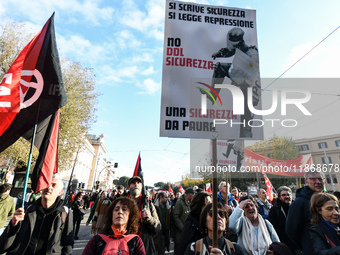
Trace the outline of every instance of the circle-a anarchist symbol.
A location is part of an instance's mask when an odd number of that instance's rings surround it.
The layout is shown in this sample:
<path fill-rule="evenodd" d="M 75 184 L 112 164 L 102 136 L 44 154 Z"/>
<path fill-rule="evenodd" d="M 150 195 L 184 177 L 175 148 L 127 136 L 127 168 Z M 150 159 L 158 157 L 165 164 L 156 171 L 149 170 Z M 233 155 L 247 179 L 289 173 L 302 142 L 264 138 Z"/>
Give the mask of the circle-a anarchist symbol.
<path fill-rule="evenodd" d="M 20 109 L 23 109 L 28 107 L 38 100 L 42 92 L 44 84 L 43 78 L 40 72 L 36 69 L 34 71 L 30 70 L 23 70 L 21 76 L 35 76 L 37 82 L 28 82 L 22 79 L 21 80 L 20 84 L 23 86 L 27 87 L 27 89 L 24 94 L 21 85 L 20 88 Z M 33 95 L 25 101 L 25 97 L 27 93 L 30 89 L 34 89 L 35 91 Z"/>

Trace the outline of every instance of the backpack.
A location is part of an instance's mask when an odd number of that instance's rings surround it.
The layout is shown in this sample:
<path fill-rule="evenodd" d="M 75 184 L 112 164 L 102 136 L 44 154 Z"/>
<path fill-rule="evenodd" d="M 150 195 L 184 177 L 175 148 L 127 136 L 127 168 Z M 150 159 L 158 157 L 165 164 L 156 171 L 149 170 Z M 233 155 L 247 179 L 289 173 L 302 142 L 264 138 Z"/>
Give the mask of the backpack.
<path fill-rule="evenodd" d="M 196 241 L 195 248 L 195 255 L 197 255 L 197 253 L 201 253 L 200 254 L 202 253 L 200 252 L 204 250 L 203 239 L 203 238 Z M 227 249 L 229 254 L 231 254 L 231 250 L 233 250 L 234 254 L 236 252 L 233 243 L 229 240 L 225 238 L 224 238 L 227 243 Z"/>
<path fill-rule="evenodd" d="M 125 235 L 120 238 L 112 238 L 106 235 L 100 234 L 96 236 L 95 237 L 96 249 L 96 253 L 94 254 L 101 254 L 105 255 L 112 254 L 129 255 L 134 253 L 134 248 L 135 242 L 130 244 L 130 248 L 129 245 L 129 241 L 136 237 L 138 235 L 133 234 Z"/>

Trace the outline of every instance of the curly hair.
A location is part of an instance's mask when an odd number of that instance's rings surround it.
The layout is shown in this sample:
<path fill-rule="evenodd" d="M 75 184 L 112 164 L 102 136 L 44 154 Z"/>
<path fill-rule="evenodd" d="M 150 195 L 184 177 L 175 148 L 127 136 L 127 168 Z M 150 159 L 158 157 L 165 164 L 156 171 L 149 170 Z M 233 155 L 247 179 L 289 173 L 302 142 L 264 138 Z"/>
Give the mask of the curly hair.
<path fill-rule="evenodd" d="M 206 221 L 207 215 L 212 208 L 212 203 L 210 203 L 206 205 L 202 211 L 200 218 L 200 225 L 203 233 L 207 233 L 208 228 L 207 227 Z M 225 230 L 227 230 L 229 226 L 229 217 L 227 212 L 226 211 L 226 210 L 221 203 L 220 203 L 217 204 L 218 208 L 219 209 L 225 212 L 226 223 Z"/>
<path fill-rule="evenodd" d="M 119 203 L 128 207 L 129 212 L 129 216 L 126 229 L 128 234 L 134 234 L 138 233 L 138 229 L 139 211 L 136 203 L 133 199 L 126 197 L 120 197 L 116 199 L 115 199 L 108 208 L 105 215 L 105 223 L 103 229 L 102 227 L 102 232 L 106 234 L 108 234 L 112 231 L 111 228 L 112 224 L 113 224 L 112 220 L 112 216 L 114 209 L 118 203 Z"/>
<path fill-rule="evenodd" d="M 311 215 L 311 224 L 313 225 L 317 225 L 322 219 L 322 217 L 319 212 L 320 208 L 327 202 L 331 200 L 334 200 L 338 206 L 339 203 L 338 198 L 331 194 L 322 192 L 320 193 L 315 193 L 311 198 L 311 205 L 310 209 Z"/>

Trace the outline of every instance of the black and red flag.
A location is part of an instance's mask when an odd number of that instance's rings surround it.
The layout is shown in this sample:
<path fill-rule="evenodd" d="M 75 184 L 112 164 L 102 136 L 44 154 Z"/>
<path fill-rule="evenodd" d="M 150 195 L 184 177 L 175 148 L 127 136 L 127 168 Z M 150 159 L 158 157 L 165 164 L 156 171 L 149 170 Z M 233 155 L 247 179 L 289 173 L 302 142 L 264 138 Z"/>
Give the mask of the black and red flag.
<path fill-rule="evenodd" d="M 37 123 L 37 128 L 36 137 L 34 141 L 35 146 L 39 149 L 39 157 L 36 166 L 43 165 L 45 158 L 52 156 L 43 144 L 49 144 L 51 130 L 49 130 L 50 125 L 54 126 L 56 122 L 56 111 L 67 103 L 67 99 L 61 72 L 60 62 L 57 49 L 54 26 L 54 13 L 38 34 L 26 45 L 5 75 L 0 85 L 0 153 L 11 145 L 22 136 L 28 140 L 32 140 L 34 127 Z M 33 183 L 38 181 L 34 179 L 40 176 L 39 170 L 33 177 Z M 53 146 L 57 147 L 57 140 Z"/>
<path fill-rule="evenodd" d="M 142 192 L 141 190 L 142 198 L 142 203 L 143 203 L 142 207 L 143 209 L 146 205 L 146 201 L 147 199 L 145 191 L 144 181 L 143 174 L 141 166 L 141 160 L 140 153 L 139 153 L 135 167 L 133 175 L 133 177 L 136 176 L 140 177 L 142 180 Z"/>
<path fill-rule="evenodd" d="M 46 132 L 40 132 L 40 134 L 45 133 L 39 150 L 39 155 L 34 168 L 31 178 L 32 182 L 30 187 L 36 192 L 37 192 L 49 186 L 52 180 L 53 174 L 58 172 L 57 165 L 58 145 L 59 121 L 60 111 L 59 109 L 53 114 L 44 120 L 40 125 L 46 128 Z"/>
<path fill-rule="evenodd" d="M 143 181 L 143 175 L 141 165 L 141 160 L 140 153 L 139 153 L 135 167 L 133 175 L 133 177 L 136 176 L 140 177 Z"/>

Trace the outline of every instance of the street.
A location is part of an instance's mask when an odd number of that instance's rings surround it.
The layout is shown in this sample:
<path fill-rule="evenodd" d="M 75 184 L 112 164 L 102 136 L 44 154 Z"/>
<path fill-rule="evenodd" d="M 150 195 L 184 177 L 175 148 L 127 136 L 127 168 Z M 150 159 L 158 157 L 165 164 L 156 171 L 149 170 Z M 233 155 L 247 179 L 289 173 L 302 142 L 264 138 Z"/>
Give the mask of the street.
<path fill-rule="evenodd" d="M 91 229 L 91 225 L 87 226 L 85 225 L 87 218 L 88 220 L 89 212 L 91 210 L 87 210 L 87 212 L 85 215 L 84 220 L 82 220 L 80 228 L 78 235 L 79 236 L 79 240 L 75 240 L 72 254 L 77 255 L 81 255 L 87 243 L 87 242 L 94 236 L 90 234 Z"/>
<path fill-rule="evenodd" d="M 81 223 L 79 233 L 78 232 L 79 240 L 74 240 L 74 246 L 72 254 L 75 255 L 81 255 L 87 243 L 87 242 L 94 236 L 90 234 L 91 228 L 91 224 L 88 226 L 86 226 L 86 222 L 90 213 L 90 211 L 91 210 L 87 209 L 84 218 Z M 173 255 L 173 251 L 174 245 L 172 242 L 170 245 L 170 252 L 167 252 L 164 254 Z"/>

